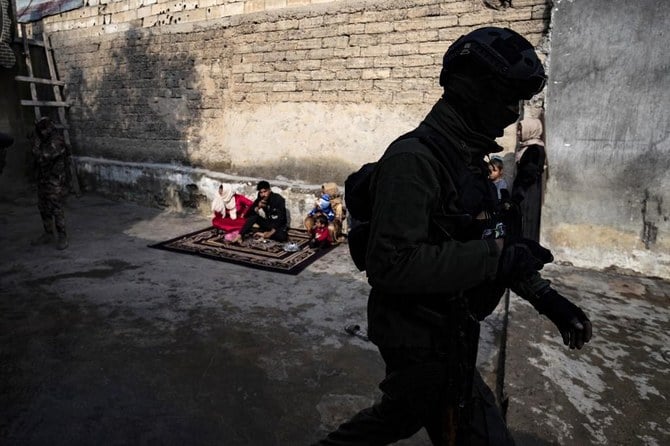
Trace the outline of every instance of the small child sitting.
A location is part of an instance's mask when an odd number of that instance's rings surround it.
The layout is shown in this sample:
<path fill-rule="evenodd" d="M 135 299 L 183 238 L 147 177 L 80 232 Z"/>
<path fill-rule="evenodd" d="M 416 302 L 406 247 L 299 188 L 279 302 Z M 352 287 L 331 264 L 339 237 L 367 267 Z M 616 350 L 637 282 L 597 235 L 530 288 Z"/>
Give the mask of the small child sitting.
<path fill-rule="evenodd" d="M 328 222 L 332 221 L 335 217 L 335 213 L 331 205 L 330 195 L 324 192 L 319 199 L 315 204 L 314 208 L 308 213 L 308 216 L 314 217 L 320 214 L 325 216 Z"/>
<path fill-rule="evenodd" d="M 315 249 L 324 248 L 330 246 L 333 241 L 328 226 L 328 220 L 326 216 L 322 214 L 317 214 L 314 218 L 314 226 L 311 228 L 310 233 L 309 247 Z"/>
<path fill-rule="evenodd" d="M 319 199 L 315 205 L 315 208 L 305 217 L 304 222 L 305 228 L 309 233 L 314 225 L 314 216 L 318 213 L 322 212 L 319 202 L 324 201 L 320 204 L 326 204 L 326 201 L 329 201 L 330 207 L 326 206 L 327 210 L 328 226 L 333 243 L 339 243 L 343 238 L 343 232 L 345 232 L 346 222 L 346 210 L 344 206 L 343 198 L 336 183 L 331 182 L 322 184 Z M 329 213 L 332 209 L 332 214 Z"/>

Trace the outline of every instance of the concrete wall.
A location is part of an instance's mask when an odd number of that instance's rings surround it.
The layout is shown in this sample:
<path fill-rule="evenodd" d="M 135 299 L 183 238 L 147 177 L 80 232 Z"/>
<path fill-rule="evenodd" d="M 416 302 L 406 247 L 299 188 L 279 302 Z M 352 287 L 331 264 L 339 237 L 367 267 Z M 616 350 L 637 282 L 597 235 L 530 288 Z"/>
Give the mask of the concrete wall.
<path fill-rule="evenodd" d="M 594 0 L 588 2 L 556 1 L 552 19 L 551 49 L 546 121 L 549 174 L 543 217 L 542 235 L 560 259 L 568 260 L 579 266 L 605 268 L 612 265 L 670 279 L 670 109 L 670 71 L 668 67 L 670 8 L 667 3 L 654 1 Z"/>

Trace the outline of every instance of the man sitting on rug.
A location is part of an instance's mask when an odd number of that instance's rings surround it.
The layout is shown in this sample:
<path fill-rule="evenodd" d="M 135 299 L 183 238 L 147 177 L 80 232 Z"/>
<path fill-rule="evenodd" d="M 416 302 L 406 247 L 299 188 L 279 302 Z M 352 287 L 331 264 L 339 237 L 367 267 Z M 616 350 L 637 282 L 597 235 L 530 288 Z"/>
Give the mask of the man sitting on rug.
<path fill-rule="evenodd" d="M 233 242 L 239 242 L 244 238 L 253 233 L 257 237 L 265 239 L 270 239 L 281 242 L 285 242 L 288 238 L 288 227 L 286 206 L 284 198 L 279 194 L 272 192 L 269 182 L 264 180 L 259 182 L 257 186 L 258 194 L 256 199 L 249 210 L 246 214 L 246 222 L 240 231 L 240 235 Z"/>

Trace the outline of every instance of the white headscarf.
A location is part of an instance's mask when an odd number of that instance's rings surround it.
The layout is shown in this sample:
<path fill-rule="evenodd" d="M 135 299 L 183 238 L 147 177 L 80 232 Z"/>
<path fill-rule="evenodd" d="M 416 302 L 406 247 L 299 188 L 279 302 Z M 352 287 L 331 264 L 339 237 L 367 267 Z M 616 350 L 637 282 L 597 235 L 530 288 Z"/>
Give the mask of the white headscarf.
<path fill-rule="evenodd" d="M 515 154 L 515 158 L 516 162 L 519 162 L 527 147 L 531 145 L 535 145 L 544 146 L 544 143 L 541 138 L 542 137 L 543 129 L 541 120 L 534 118 L 525 118 L 520 122 L 521 130 L 520 145 L 519 149 Z"/>
<path fill-rule="evenodd" d="M 219 212 L 223 214 L 227 213 L 224 211 L 229 210 L 231 218 L 236 219 L 236 204 L 233 191 L 230 185 L 224 183 L 220 185 L 219 191 L 216 196 L 212 203 L 212 211 Z"/>

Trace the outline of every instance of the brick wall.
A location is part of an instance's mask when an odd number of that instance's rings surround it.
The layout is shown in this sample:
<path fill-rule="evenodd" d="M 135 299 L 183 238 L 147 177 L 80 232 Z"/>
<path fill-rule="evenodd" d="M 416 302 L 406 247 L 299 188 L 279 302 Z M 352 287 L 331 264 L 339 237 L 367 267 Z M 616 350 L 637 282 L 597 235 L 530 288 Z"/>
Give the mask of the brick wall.
<path fill-rule="evenodd" d="M 14 53 L 9 44 L 10 44 L 12 37 L 12 24 L 10 12 L 10 7 L 9 0 L 0 0 L 0 67 L 7 68 L 13 68 L 16 62 Z"/>
<path fill-rule="evenodd" d="M 87 7 L 44 19 L 44 28 L 51 35 L 60 74 L 68 84 L 67 95 L 72 104 L 70 115 L 76 151 L 83 155 L 141 162 L 175 162 L 232 174 L 295 180 L 317 184 L 332 179 L 340 182 L 353 167 L 377 157 L 389 142 L 418 123 L 441 93 L 437 80 L 444 51 L 460 35 L 476 27 L 490 24 L 514 28 L 540 48 L 547 37 L 550 4 L 545 0 L 516 0 L 510 8 L 496 10 L 486 8 L 481 0 L 357 1 L 233 1 L 209 0 L 178 2 L 127 0 L 106 3 L 90 0 Z"/>
<path fill-rule="evenodd" d="M 107 29 L 122 30 L 132 27 L 149 27 L 207 20 L 250 13 L 336 2 L 339 0 L 197 0 L 185 1 L 163 0 L 88 0 L 83 8 L 46 19 L 52 31 L 67 30 L 107 25 Z"/>

